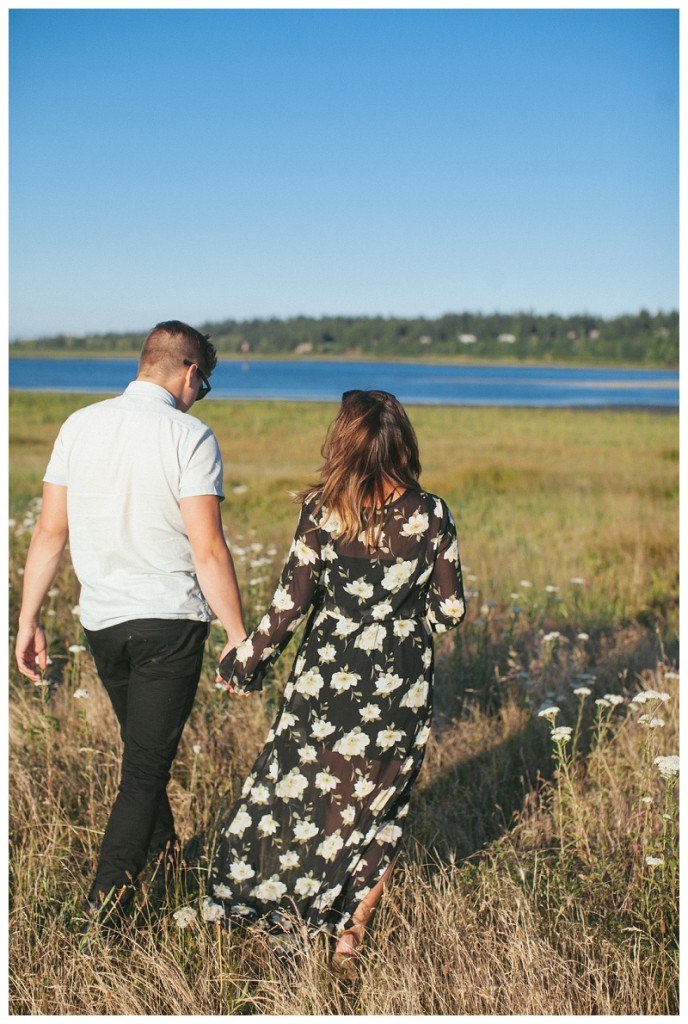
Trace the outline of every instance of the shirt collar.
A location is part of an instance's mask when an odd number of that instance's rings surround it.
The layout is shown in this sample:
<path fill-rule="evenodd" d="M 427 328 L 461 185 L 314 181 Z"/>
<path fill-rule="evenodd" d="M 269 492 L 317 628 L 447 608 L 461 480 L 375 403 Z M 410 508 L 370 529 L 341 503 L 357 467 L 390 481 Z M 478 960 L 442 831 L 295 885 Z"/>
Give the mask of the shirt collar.
<path fill-rule="evenodd" d="M 176 407 L 176 401 L 173 395 L 161 386 L 152 382 L 135 380 L 128 385 L 124 393 L 129 397 L 157 402 Z"/>

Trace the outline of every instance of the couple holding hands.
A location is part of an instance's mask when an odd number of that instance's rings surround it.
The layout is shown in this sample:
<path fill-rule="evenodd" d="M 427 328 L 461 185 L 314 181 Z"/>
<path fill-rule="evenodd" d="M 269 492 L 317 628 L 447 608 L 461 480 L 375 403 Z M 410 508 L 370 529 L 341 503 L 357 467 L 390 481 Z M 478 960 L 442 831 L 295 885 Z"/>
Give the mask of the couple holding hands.
<path fill-rule="evenodd" d="M 136 380 L 120 396 L 76 411 L 61 427 L 44 479 L 42 510 L 28 551 L 16 648 L 19 671 L 35 680 L 48 655 L 39 614 L 67 543 L 81 588 L 80 616 L 98 672 L 119 721 L 123 744 L 121 783 L 103 837 L 97 871 L 87 899 L 88 928 L 114 921 L 132 901 L 134 881 L 150 858 L 181 856 L 166 790 L 170 769 L 197 690 L 210 619 L 216 615 L 228 634 L 217 672 L 230 694 L 245 695 L 260 689 L 266 673 L 306 618 L 296 658 L 265 744 L 222 828 L 207 884 L 205 919 L 269 928 L 277 943 L 287 943 L 294 928 L 333 936 L 333 968 L 345 978 L 355 972 L 356 953 L 399 851 L 403 825 L 428 738 L 432 705 L 433 635 L 458 625 L 465 613 L 457 537 L 451 514 L 444 500 L 421 489 L 417 439 L 405 411 L 393 395 L 383 391 L 347 391 L 326 438 L 320 480 L 300 493 L 299 523 L 272 602 L 251 636 L 246 636 L 235 572 L 221 523 L 222 461 L 215 436 L 188 408 L 208 393 L 217 353 L 207 338 L 179 320 L 157 324 L 144 341 Z"/>

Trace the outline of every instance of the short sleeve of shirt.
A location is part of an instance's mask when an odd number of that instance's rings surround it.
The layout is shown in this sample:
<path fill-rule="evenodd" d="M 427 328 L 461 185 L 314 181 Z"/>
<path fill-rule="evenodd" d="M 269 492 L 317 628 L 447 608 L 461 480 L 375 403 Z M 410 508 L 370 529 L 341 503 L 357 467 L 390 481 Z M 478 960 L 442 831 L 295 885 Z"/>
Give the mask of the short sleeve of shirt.
<path fill-rule="evenodd" d="M 67 486 L 67 469 L 65 447 L 62 428 L 55 442 L 51 456 L 45 473 L 43 479 L 44 482 L 63 486 Z"/>
<path fill-rule="evenodd" d="M 207 430 L 196 441 L 186 462 L 182 467 L 180 482 L 179 498 L 183 498 L 209 494 L 223 498 L 223 465 L 221 455 L 217 441 L 212 431 Z"/>

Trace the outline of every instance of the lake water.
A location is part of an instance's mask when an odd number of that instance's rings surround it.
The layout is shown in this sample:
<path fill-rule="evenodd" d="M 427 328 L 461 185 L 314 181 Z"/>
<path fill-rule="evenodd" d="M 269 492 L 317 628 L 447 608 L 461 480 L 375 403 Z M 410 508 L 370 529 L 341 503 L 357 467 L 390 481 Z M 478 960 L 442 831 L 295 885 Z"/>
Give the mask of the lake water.
<path fill-rule="evenodd" d="M 221 399 L 280 399 L 298 401 L 338 401 L 343 391 L 355 388 L 378 388 L 393 392 L 403 403 L 475 406 L 566 407 L 646 407 L 677 409 L 679 402 L 679 378 L 678 371 L 488 365 L 450 365 L 384 362 L 249 360 L 219 362 L 212 378 L 213 392 L 206 401 Z M 9 360 L 9 385 L 12 389 L 95 393 L 119 393 L 135 377 L 137 362 L 125 359 L 20 359 Z"/>

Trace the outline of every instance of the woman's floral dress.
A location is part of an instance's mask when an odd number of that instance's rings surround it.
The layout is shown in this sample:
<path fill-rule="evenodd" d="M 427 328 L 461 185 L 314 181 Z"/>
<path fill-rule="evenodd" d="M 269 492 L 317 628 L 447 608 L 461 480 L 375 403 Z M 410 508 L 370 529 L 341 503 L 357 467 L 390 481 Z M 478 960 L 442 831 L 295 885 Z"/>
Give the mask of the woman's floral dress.
<path fill-rule="evenodd" d="M 270 608 L 254 632 L 222 661 L 221 674 L 239 692 L 258 690 L 268 667 L 285 647 L 305 614 L 312 609 L 273 727 L 224 827 L 211 871 L 204 917 L 256 921 L 279 930 L 295 912 L 312 932 L 338 933 L 351 926 L 353 912 L 395 859 L 412 788 L 421 766 L 430 729 L 433 667 L 433 634 L 458 625 L 465 613 L 457 537 L 450 511 L 442 499 L 421 490 L 410 490 L 371 516 L 369 530 L 382 531 L 372 555 L 362 534 L 354 543 L 338 539 L 338 521 L 325 510 L 313 517 L 314 501 L 304 503 L 289 555 Z"/>

